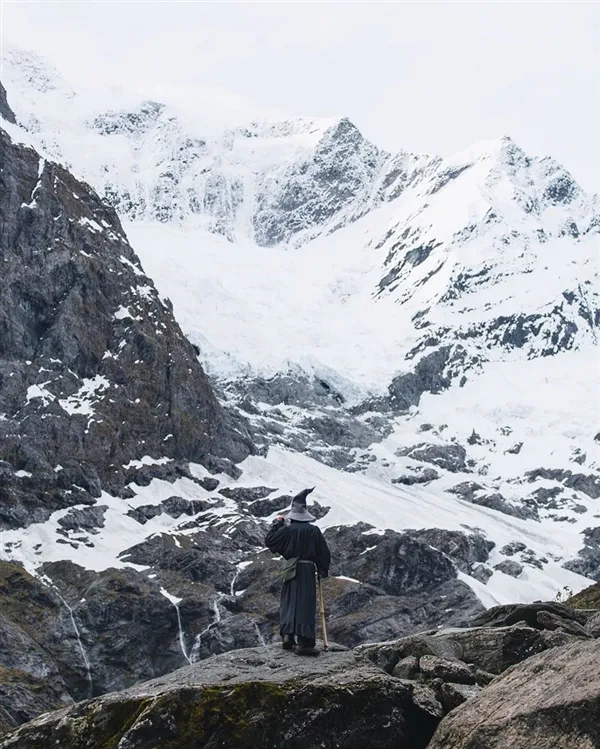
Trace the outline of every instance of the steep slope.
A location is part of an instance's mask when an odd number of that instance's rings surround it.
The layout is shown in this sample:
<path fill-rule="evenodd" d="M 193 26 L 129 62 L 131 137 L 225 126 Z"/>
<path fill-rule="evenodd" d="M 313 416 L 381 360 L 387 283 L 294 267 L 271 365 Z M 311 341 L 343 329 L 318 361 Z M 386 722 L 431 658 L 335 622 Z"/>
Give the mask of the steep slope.
<path fill-rule="evenodd" d="M 253 449 L 248 435 L 219 405 L 188 341 L 176 324 L 169 303 L 162 300 L 129 245 L 115 212 L 105 206 L 88 186 L 75 180 L 62 166 L 44 160 L 36 152 L 17 143 L 3 130 L 0 139 L 3 167 L 0 182 L 3 197 L 0 217 L 3 266 L 0 296 L 0 388 L 2 483 L 0 528 L 14 527 L 45 519 L 55 509 L 83 502 L 92 503 L 103 488 L 123 494 L 129 470 L 146 454 L 169 467 L 172 461 L 191 460 L 222 468 L 222 460 L 240 461 Z"/>

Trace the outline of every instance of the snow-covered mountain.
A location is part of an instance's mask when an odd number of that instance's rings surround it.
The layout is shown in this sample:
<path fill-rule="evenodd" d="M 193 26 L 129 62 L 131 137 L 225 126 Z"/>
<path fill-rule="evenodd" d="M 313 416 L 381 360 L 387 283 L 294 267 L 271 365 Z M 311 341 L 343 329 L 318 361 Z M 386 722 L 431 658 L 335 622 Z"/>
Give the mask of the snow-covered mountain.
<path fill-rule="evenodd" d="M 133 249 L 195 349 L 222 402 L 250 423 L 257 450 L 236 469 L 177 463 L 194 456 L 161 449 L 158 432 L 115 470 L 127 478 L 127 501 L 100 481 L 97 500 L 77 493 L 1 536 L 0 557 L 54 580 L 87 628 L 82 633 L 94 670 L 105 669 L 97 641 L 94 596 L 127 572 L 153 604 L 177 613 L 171 659 L 198 657 L 272 635 L 275 599 L 261 594 L 273 563 L 259 552 L 264 522 L 285 506 L 296 489 L 315 484 L 320 520 L 339 558 L 328 601 L 337 613 L 338 636 L 352 642 L 395 635 L 419 626 L 459 621 L 476 605 L 553 597 L 566 586 L 576 591 L 600 576 L 600 407 L 598 335 L 600 320 L 600 200 L 584 193 L 570 174 L 552 159 L 530 157 L 508 137 L 485 142 L 450 157 L 387 153 L 368 142 L 348 119 L 227 122 L 186 102 L 146 100 L 120 91 L 74 91 L 59 74 L 29 52 L 6 49 L 2 74 L 17 124 L 0 108 L 12 143 L 26 142 L 49 160 L 58 160 L 116 210 Z M 130 247 L 113 296 L 122 295 L 124 340 L 139 341 L 140 317 L 127 306 L 140 269 Z M 415 590 L 387 582 L 389 568 L 413 559 L 409 578 L 425 566 L 432 575 Z M 41 425 L 63 402 L 27 391 L 27 405 Z M 151 664 L 142 655 L 132 680 L 173 666 Z M 124 676 L 103 673 L 100 691 L 122 684 Z M 90 671 L 86 660 L 76 690 L 84 695 Z M 10 480 L 37 481 L 20 465 Z M 104 277 L 101 265 L 90 263 L 84 274 Z M 107 239 L 85 224 L 98 248 Z M 73 572 L 71 562 L 95 573 Z M 80 235 L 68 235 L 74 253 Z M 80 210 L 69 197 L 68 212 Z"/>

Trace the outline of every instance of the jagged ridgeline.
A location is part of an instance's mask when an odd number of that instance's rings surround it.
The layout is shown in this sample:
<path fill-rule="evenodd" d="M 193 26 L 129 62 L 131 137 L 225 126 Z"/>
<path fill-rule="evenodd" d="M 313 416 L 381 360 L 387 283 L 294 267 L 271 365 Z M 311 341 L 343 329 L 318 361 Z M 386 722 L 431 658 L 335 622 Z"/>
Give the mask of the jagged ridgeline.
<path fill-rule="evenodd" d="M 81 503 L 93 503 L 103 490 L 124 496 L 129 462 L 145 455 L 174 459 L 169 469 L 175 476 L 185 470 L 185 461 L 193 460 L 215 470 L 233 471 L 233 466 L 254 450 L 243 420 L 225 412 L 216 399 L 193 349 L 175 320 L 169 300 L 161 298 L 128 243 L 116 213 L 98 198 L 95 192 L 61 166 L 45 160 L 32 149 L 14 142 L 3 129 L 0 133 L 2 170 L 0 174 L 0 236 L 2 256 L 0 291 L 0 529 L 14 528 L 46 519 L 54 510 Z"/>

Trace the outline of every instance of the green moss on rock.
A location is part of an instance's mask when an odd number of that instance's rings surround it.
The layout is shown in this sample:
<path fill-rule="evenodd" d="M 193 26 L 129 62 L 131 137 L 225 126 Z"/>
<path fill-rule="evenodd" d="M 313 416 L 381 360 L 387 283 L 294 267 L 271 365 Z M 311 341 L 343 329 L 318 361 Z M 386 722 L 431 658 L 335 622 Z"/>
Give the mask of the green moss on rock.
<path fill-rule="evenodd" d="M 582 591 L 570 597 L 564 604 L 576 609 L 600 609 L 600 583 L 595 583 Z"/>

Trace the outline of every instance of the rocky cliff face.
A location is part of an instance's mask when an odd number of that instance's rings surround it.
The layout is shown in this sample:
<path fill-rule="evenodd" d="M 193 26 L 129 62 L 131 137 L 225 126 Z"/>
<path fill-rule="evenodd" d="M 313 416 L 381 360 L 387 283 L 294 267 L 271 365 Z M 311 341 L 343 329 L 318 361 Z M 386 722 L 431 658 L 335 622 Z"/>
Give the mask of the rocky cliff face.
<path fill-rule="evenodd" d="M 34 150 L 15 143 L 4 130 L 0 138 L 3 167 L 0 182 L 3 197 L 0 216 L 3 268 L 0 293 L 0 453 L 2 472 L 0 528 L 16 527 L 45 519 L 54 510 L 79 503 L 93 503 L 103 490 L 118 494 L 125 491 L 126 471 L 138 459 L 148 455 L 177 471 L 176 461 L 189 460 L 221 467 L 223 460 L 241 461 L 253 448 L 242 422 L 227 414 L 219 405 L 190 344 L 174 320 L 170 303 L 161 298 L 131 249 L 118 218 L 87 185 L 74 179 L 64 168 L 39 156 Z"/>
<path fill-rule="evenodd" d="M 3 84 L 0 81 L 0 116 L 8 122 L 12 124 L 16 123 L 15 115 L 8 103 L 6 91 Z"/>

